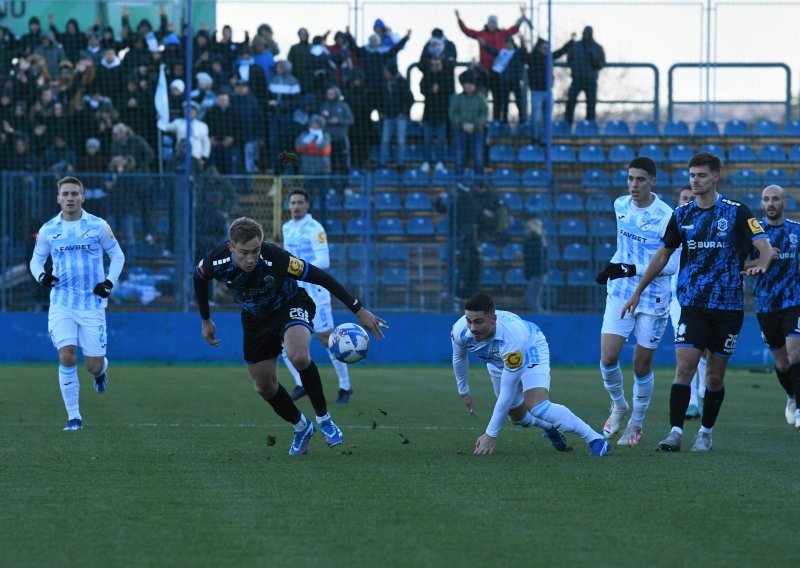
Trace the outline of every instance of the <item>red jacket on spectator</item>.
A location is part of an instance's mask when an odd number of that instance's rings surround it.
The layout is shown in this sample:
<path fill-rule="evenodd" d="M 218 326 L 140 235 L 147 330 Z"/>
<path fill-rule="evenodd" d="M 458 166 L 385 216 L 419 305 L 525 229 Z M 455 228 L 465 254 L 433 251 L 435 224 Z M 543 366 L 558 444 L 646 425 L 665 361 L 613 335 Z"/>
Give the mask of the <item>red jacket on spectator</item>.
<path fill-rule="evenodd" d="M 491 47 L 498 51 L 502 50 L 505 44 L 506 38 L 513 36 L 518 32 L 520 25 L 519 21 L 509 28 L 505 29 L 498 28 L 491 32 L 486 25 L 482 30 L 474 30 L 467 27 L 459 17 L 458 22 L 461 31 L 468 37 L 478 40 L 483 39 L 486 45 Z M 487 69 L 491 69 L 494 62 L 495 56 L 489 53 L 485 49 L 480 49 L 480 62 L 481 66 Z"/>

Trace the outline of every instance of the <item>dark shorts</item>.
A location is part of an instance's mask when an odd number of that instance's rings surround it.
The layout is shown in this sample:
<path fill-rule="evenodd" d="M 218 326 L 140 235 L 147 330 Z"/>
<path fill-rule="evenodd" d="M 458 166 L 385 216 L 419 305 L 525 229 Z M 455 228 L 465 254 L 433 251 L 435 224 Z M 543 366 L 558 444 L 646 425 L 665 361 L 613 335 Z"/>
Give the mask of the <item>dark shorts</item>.
<path fill-rule="evenodd" d="M 316 304 L 301 287 L 295 297 L 278 310 L 263 316 L 256 316 L 242 311 L 241 318 L 244 338 L 243 345 L 244 358 L 247 364 L 251 364 L 275 358 L 279 356 L 282 350 L 283 337 L 286 329 L 294 325 L 302 325 L 307 328 L 313 333 L 313 321 L 316 311 Z"/>
<path fill-rule="evenodd" d="M 800 306 L 797 306 L 778 311 L 756 314 L 761 330 L 762 338 L 767 346 L 772 350 L 779 349 L 785 345 L 785 340 L 787 336 L 800 337 Z"/>
<path fill-rule="evenodd" d="M 697 307 L 682 307 L 675 338 L 675 347 L 692 347 L 702 350 L 707 349 L 719 357 L 729 358 L 735 350 L 738 335 L 743 325 L 744 311 L 723 310 Z"/>

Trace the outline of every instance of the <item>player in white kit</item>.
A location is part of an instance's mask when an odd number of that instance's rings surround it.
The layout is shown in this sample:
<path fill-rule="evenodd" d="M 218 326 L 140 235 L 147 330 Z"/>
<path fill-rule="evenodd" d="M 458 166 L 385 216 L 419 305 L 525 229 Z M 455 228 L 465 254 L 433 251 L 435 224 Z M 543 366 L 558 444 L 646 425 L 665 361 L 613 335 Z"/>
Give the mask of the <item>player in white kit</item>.
<path fill-rule="evenodd" d="M 310 201 L 308 193 L 304 189 L 296 188 L 289 193 L 289 206 L 292 218 L 282 225 L 283 247 L 293 255 L 326 271 L 330 265 L 329 251 L 325 229 L 308 212 Z M 328 348 L 328 339 L 334 327 L 330 292 L 323 287 L 299 280 L 298 285 L 304 288 L 317 306 L 316 314 L 313 321 L 314 331 L 328 354 L 338 376 L 339 384 L 337 403 L 347 403 L 353 392 L 349 377 L 347 365 L 337 360 Z M 296 386 L 291 395 L 292 400 L 297 400 L 306 394 L 298 373 L 283 351 L 282 358 L 295 380 Z"/>
<path fill-rule="evenodd" d="M 545 336 L 537 326 L 510 312 L 495 309 L 494 300 L 488 294 L 477 293 L 465 302 L 465 314 L 454 325 L 451 331 L 453 367 L 459 394 L 470 413 L 475 414 L 467 378 L 469 362 L 467 353 L 472 353 L 478 358 L 485 361 L 497 399 L 491 419 L 484 434 L 476 440 L 475 455 L 484 455 L 493 453 L 498 435 L 507 416 L 516 424 L 522 426 L 537 426 L 544 429 L 575 433 L 587 442 L 591 456 L 606 456 L 610 451 L 609 442 L 563 405 L 555 404 L 549 400 L 550 376 L 549 349 Z"/>
<path fill-rule="evenodd" d="M 83 185 L 77 178 L 65 177 L 58 181 L 57 201 L 62 211 L 40 228 L 30 266 L 31 272 L 43 288 L 50 289 L 50 303 L 48 319 L 49 335 L 59 354 L 59 382 L 69 421 L 63 430 L 81 430 L 83 425 L 79 407 L 79 382 L 77 370 L 77 345 L 81 346 L 87 370 L 94 376 L 94 389 L 101 394 L 106 391 L 108 361 L 105 356 L 108 339 L 105 315 L 107 299 L 123 268 L 125 256 L 106 221 L 83 210 L 85 198 Z M 108 276 L 105 273 L 103 259 L 104 251 L 111 260 Z M 44 269 L 48 256 L 52 256 L 52 270 Z"/>
<path fill-rule="evenodd" d="M 617 445 L 635 446 L 640 442 L 642 435 L 642 424 L 654 390 L 653 357 L 666 328 L 669 312 L 671 293 L 670 275 L 677 272 L 680 256 L 674 253 L 666 267 L 648 290 L 647 298 L 643 298 L 634 316 L 619 317 L 622 306 L 631 296 L 654 254 L 662 244 L 661 238 L 672 215 L 672 208 L 651 191 L 657 176 L 657 166 L 651 158 L 637 157 L 629 164 L 628 183 L 629 194 L 618 198 L 614 204 L 617 223 L 617 249 L 610 262 L 597 277 L 597 283 L 607 284 L 608 295 L 601 333 L 601 358 L 600 367 L 605 387 L 612 401 L 611 413 L 603 428 L 604 437 L 611 439 L 617 435 L 630 408 L 625 398 L 622 371 L 619 364 L 620 353 L 632 332 L 637 341 L 633 357 L 634 374 L 633 397 L 633 412 L 625 430 Z"/>

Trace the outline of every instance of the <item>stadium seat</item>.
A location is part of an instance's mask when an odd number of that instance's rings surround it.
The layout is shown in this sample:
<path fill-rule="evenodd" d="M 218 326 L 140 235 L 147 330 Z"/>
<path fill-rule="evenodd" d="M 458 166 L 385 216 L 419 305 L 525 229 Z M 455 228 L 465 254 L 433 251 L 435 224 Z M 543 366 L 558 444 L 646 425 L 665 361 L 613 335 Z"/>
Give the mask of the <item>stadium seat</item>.
<path fill-rule="evenodd" d="M 408 252 L 407 248 L 401 245 L 393 244 L 390 245 L 386 244 L 378 245 L 378 260 L 381 262 L 406 262 L 408 259 Z M 331 258 L 336 258 L 331 250 Z"/>
<path fill-rule="evenodd" d="M 449 222 L 447 217 L 443 217 L 438 221 L 436 228 L 436 232 L 441 236 L 447 236 L 449 232 Z M 409 220 L 409 233 L 411 228 L 411 224 Z"/>
<path fill-rule="evenodd" d="M 417 163 L 426 161 L 423 146 L 416 144 L 407 144 L 405 150 L 405 161 L 412 163 Z"/>
<path fill-rule="evenodd" d="M 543 232 L 547 235 L 556 235 L 556 226 L 552 218 L 548 217 L 540 217 L 539 219 L 542 224 Z"/>
<path fill-rule="evenodd" d="M 705 152 L 714 154 L 724 161 L 727 157 L 727 153 L 723 147 L 719 145 L 715 144 L 704 144 L 699 148 L 698 152 Z"/>
<path fill-rule="evenodd" d="M 589 226 L 591 235 L 595 237 L 615 237 L 617 231 L 615 221 L 609 218 L 600 218 L 591 222 Z"/>
<path fill-rule="evenodd" d="M 605 171 L 598 169 L 589 169 L 584 171 L 581 184 L 583 187 L 593 189 L 607 189 L 610 185 L 610 177 Z"/>
<path fill-rule="evenodd" d="M 335 237 L 339 237 L 344 235 L 343 227 L 340 219 L 336 218 L 328 218 L 322 223 L 328 237 L 328 238 Z"/>
<path fill-rule="evenodd" d="M 639 147 L 638 157 L 648 157 L 654 160 L 657 164 L 665 162 L 666 158 L 663 149 L 660 145 L 650 144 Z"/>
<path fill-rule="evenodd" d="M 522 139 L 533 139 L 533 126 L 529 121 L 524 123 L 517 123 L 514 132 L 514 136 L 518 137 Z"/>
<path fill-rule="evenodd" d="M 774 121 L 766 119 L 757 120 L 753 127 L 753 135 L 757 137 L 775 137 L 780 136 L 780 131 L 778 125 Z"/>
<path fill-rule="evenodd" d="M 580 120 L 575 123 L 574 132 L 574 137 L 600 137 L 600 128 L 596 121 L 592 120 Z"/>
<path fill-rule="evenodd" d="M 555 201 L 555 210 L 560 213 L 565 212 L 584 212 L 583 200 L 578 195 L 571 193 L 564 193 L 556 196 Z"/>
<path fill-rule="evenodd" d="M 592 193 L 587 197 L 586 204 L 586 211 L 594 213 L 606 213 L 614 211 L 612 199 L 605 193 Z"/>
<path fill-rule="evenodd" d="M 367 245 L 361 244 L 349 244 L 347 247 L 347 259 L 349 262 L 362 263 L 366 262 L 369 256 L 370 251 Z"/>
<path fill-rule="evenodd" d="M 550 244 L 547 248 L 547 258 L 548 262 L 556 262 L 561 260 L 561 256 L 559 246 L 555 244 Z"/>
<path fill-rule="evenodd" d="M 495 244 L 484 242 L 480 244 L 481 251 L 481 255 L 483 262 L 494 263 L 500 261 L 500 255 Z"/>
<path fill-rule="evenodd" d="M 412 192 L 407 195 L 404 202 L 404 209 L 408 211 L 417 211 L 432 212 L 433 207 L 428 193 L 420 192 Z"/>
<path fill-rule="evenodd" d="M 800 163 L 800 145 L 794 145 L 790 147 L 788 154 L 788 160 L 793 163 Z"/>
<path fill-rule="evenodd" d="M 493 146 L 489 146 L 489 162 L 493 164 L 502 163 L 513 163 L 517 161 L 517 154 L 512 147 L 507 144 L 496 144 Z"/>
<path fill-rule="evenodd" d="M 347 211 L 365 211 L 369 209 L 370 205 L 369 198 L 366 193 L 360 192 L 346 193 L 343 209 Z"/>
<path fill-rule="evenodd" d="M 734 198 L 748 206 L 751 210 L 751 212 L 759 212 L 760 210 L 761 194 L 754 191 L 749 191 L 751 192 L 746 192 L 735 197 Z"/>
<path fill-rule="evenodd" d="M 402 221 L 398 218 L 394 217 L 383 217 L 378 220 L 376 231 L 378 236 L 387 237 L 403 236 L 405 233 Z"/>
<path fill-rule="evenodd" d="M 588 262 L 591 258 L 591 251 L 589 247 L 582 243 L 572 243 L 565 246 L 562 255 L 562 260 L 572 262 Z"/>
<path fill-rule="evenodd" d="M 405 187 L 413 187 L 418 188 L 430 186 L 430 179 L 427 173 L 415 168 L 405 170 L 403 174 L 402 179 L 402 185 Z"/>
<path fill-rule="evenodd" d="M 324 203 L 324 207 L 325 211 L 330 212 L 336 212 L 341 211 L 342 205 L 338 194 L 329 192 L 325 196 Z"/>
<path fill-rule="evenodd" d="M 396 170 L 388 168 L 379 168 L 373 172 L 373 180 L 375 187 L 396 187 L 400 185 L 400 181 L 397 174 Z"/>
<path fill-rule="evenodd" d="M 613 188 L 627 188 L 628 168 L 623 168 L 614 171 L 611 178 L 611 183 Z"/>
<path fill-rule="evenodd" d="M 559 236 L 570 237 L 582 237 L 587 236 L 586 226 L 582 220 L 575 218 L 566 218 L 561 220 L 558 226 L 558 230 Z"/>
<path fill-rule="evenodd" d="M 490 138 L 509 137 L 512 135 L 511 129 L 510 125 L 506 122 L 499 121 L 497 120 L 493 120 L 488 124 L 487 129 L 487 133 Z"/>
<path fill-rule="evenodd" d="M 364 170 L 358 169 L 352 169 L 348 177 L 348 182 L 351 188 L 359 188 L 363 187 L 366 183 L 367 179 L 367 174 Z"/>
<path fill-rule="evenodd" d="M 658 124 L 656 122 L 648 120 L 640 120 L 635 123 L 633 134 L 634 137 L 660 137 L 661 135 Z"/>
<path fill-rule="evenodd" d="M 707 120 L 700 120 L 695 123 L 693 135 L 696 137 L 719 137 L 720 135 L 719 128 L 716 122 Z"/>
<path fill-rule="evenodd" d="M 610 242 L 600 242 L 595 245 L 594 250 L 594 261 L 601 263 L 609 263 L 616 251 L 616 248 L 614 244 Z"/>
<path fill-rule="evenodd" d="M 547 175 L 544 170 L 532 169 L 528 169 L 523 172 L 521 182 L 523 188 L 545 188 L 548 186 L 547 179 Z"/>
<path fill-rule="evenodd" d="M 548 194 L 542 193 L 532 193 L 526 198 L 524 207 L 527 212 L 532 214 L 548 212 L 552 210 L 552 205 Z"/>
<path fill-rule="evenodd" d="M 747 123 L 738 119 L 730 119 L 724 124 L 723 135 L 726 137 L 750 137 L 750 130 Z"/>
<path fill-rule="evenodd" d="M 507 230 L 510 237 L 515 238 L 520 237 L 520 238 L 525 236 L 525 228 L 522 222 L 517 218 L 511 218 Z"/>
<path fill-rule="evenodd" d="M 673 172 L 671 179 L 673 186 L 680 187 L 684 187 L 690 184 L 690 179 L 688 169 L 680 169 Z"/>
<path fill-rule="evenodd" d="M 429 217 L 412 217 L 408 219 L 407 226 L 407 234 L 411 236 L 434 236 L 435 234 L 433 223 Z"/>
<path fill-rule="evenodd" d="M 629 164 L 634 159 L 635 155 L 633 147 L 627 144 L 615 144 L 609 149 L 608 162 L 615 164 Z"/>
<path fill-rule="evenodd" d="M 755 151 L 751 146 L 743 144 L 730 146 L 728 153 L 728 163 L 758 162 L 758 157 Z"/>
<path fill-rule="evenodd" d="M 580 268 L 573 268 L 568 271 L 566 278 L 566 286 L 589 287 L 596 285 L 593 275 L 588 270 Z"/>
<path fill-rule="evenodd" d="M 795 197 L 791 193 L 786 193 L 785 196 L 786 202 L 785 211 L 790 212 L 794 212 L 798 211 L 798 203 Z"/>
<path fill-rule="evenodd" d="M 481 274 L 480 285 L 482 286 L 493 287 L 502 285 L 502 278 L 500 273 L 498 269 L 485 267 L 481 269 Z"/>
<path fill-rule="evenodd" d="M 370 232 L 369 226 L 363 218 L 359 217 L 355 217 L 348 220 L 346 232 L 348 236 L 367 236 Z"/>
<path fill-rule="evenodd" d="M 505 192 L 500 196 L 503 202 L 511 213 L 517 213 L 522 212 L 524 208 L 522 200 L 519 194 L 510 192 Z"/>
<path fill-rule="evenodd" d="M 456 179 L 455 172 L 452 170 L 435 170 L 432 175 L 431 180 L 431 186 L 450 186 L 454 184 Z"/>
<path fill-rule="evenodd" d="M 377 192 L 374 197 L 374 210 L 383 212 L 388 211 L 398 211 L 402 209 L 402 206 L 399 194 L 394 192 Z"/>
<path fill-rule="evenodd" d="M 627 122 L 620 120 L 611 120 L 606 123 L 604 129 L 604 136 L 608 138 L 630 137 L 631 133 Z"/>
<path fill-rule="evenodd" d="M 554 163 L 566 163 L 568 164 L 575 163 L 576 159 L 575 153 L 572 146 L 563 145 L 556 145 L 552 146 L 552 150 L 551 161 Z"/>
<path fill-rule="evenodd" d="M 783 127 L 782 134 L 785 137 L 800 138 L 800 120 L 790 120 L 785 123 Z"/>
<path fill-rule="evenodd" d="M 501 256 L 502 260 L 509 262 L 513 262 L 518 261 L 522 259 L 524 253 L 523 249 L 523 245 L 520 243 L 511 242 L 504 245 L 501 252 Z"/>
<path fill-rule="evenodd" d="M 580 163 L 597 164 L 601 164 L 606 161 L 605 154 L 602 148 L 596 145 L 585 145 L 580 148 L 578 155 L 578 160 Z"/>
<path fill-rule="evenodd" d="M 507 270 L 504 277 L 504 281 L 507 286 L 525 286 L 528 284 L 528 280 L 525 277 L 524 270 L 521 268 L 515 267 L 517 268 L 511 268 Z"/>
<path fill-rule="evenodd" d="M 792 184 L 791 177 L 784 169 L 771 168 L 773 169 L 766 170 L 763 175 L 763 182 L 765 186 L 774 184 L 779 185 L 784 187 Z"/>
<path fill-rule="evenodd" d="M 551 286 L 560 287 L 565 285 L 564 275 L 561 271 L 556 268 L 549 268 L 546 279 L 546 285 Z"/>
<path fill-rule="evenodd" d="M 409 283 L 409 276 L 407 271 L 405 268 L 395 267 L 387 267 L 382 270 L 380 278 L 381 284 L 385 286 L 402 287 L 408 287 Z"/>
<path fill-rule="evenodd" d="M 751 188 L 760 186 L 761 182 L 759 174 L 753 170 L 747 169 L 740 170 L 735 170 L 728 180 L 732 188 Z"/>
<path fill-rule="evenodd" d="M 551 122 L 551 135 L 553 138 L 562 137 L 570 137 L 572 134 L 570 125 L 566 121 L 560 120 L 555 120 Z"/>
<path fill-rule="evenodd" d="M 525 164 L 545 163 L 545 157 L 544 148 L 539 145 L 533 145 L 529 144 L 521 147 L 517 158 L 519 163 Z"/>
<path fill-rule="evenodd" d="M 783 147 L 779 145 L 770 144 L 763 146 L 759 152 L 759 161 L 767 163 L 785 163 L 787 160 L 786 154 Z"/>
<path fill-rule="evenodd" d="M 678 138 L 690 136 L 689 126 L 684 120 L 670 120 L 665 123 L 664 128 L 664 137 L 673 137 Z"/>
<path fill-rule="evenodd" d="M 491 178 L 491 182 L 495 188 L 511 187 L 515 188 L 519 186 L 519 177 L 516 171 L 506 168 L 501 168 L 493 171 Z"/>
<path fill-rule="evenodd" d="M 671 163 L 688 163 L 694 154 L 693 148 L 680 144 L 678 145 L 669 146 L 668 152 L 667 161 Z"/>

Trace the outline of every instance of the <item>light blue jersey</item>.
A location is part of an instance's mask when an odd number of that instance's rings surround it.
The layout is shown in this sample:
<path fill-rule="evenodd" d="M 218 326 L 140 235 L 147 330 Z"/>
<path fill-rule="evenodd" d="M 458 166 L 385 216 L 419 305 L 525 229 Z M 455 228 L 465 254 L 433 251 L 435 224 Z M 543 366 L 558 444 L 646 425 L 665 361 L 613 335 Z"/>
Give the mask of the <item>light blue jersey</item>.
<path fill-rule="evenodd" d="M 289 220 L 282 225 L 283 246 L 290 254 L 324 270 L 328 269 L 330 265 L 330 260 L 327 239 L 325 231 L 321 224 L 315 220 L 310 214 L 306 214 L 300 221 Z M 330 304 L 330 293 L 324 287 L 301 281 L 297 284 L 306 290 L 316 304 L 326 303 Z"/>
<path fill-rule="evenodd" d="M 93 287 L 107 279 L 116 284 L 124 263 L 124 256 L 110 228 L 104 219 L 82 211 L 82 217 L 75 221 L 63 221 L 61 212 L 40 228 L 30 266 L 31 272 L 36 279 L 44 270 L 44 265 L 49 255 L 53 258 L 53 275 L 59 279 L 50 292 L 50 305 L 79 310 L 106 308 L 107 300 L 93 293 Z M 103 260 L 104 251 L 112 259 L 108 276 L 105 272 Z"/>

